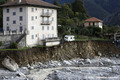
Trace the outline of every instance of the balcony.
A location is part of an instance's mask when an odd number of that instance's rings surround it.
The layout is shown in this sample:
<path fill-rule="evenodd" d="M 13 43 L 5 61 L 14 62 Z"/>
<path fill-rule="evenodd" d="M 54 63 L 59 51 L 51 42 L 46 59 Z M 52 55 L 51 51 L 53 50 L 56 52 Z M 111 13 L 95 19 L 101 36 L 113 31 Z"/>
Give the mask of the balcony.
<path fill-rule="evenodd" d="M 43 25 L 49 25 L 53 22 L 51 21 L 44 21 L 40 24 Z"/>
<path fill-rule="evenodd" d="M 45 12 L 47 13 L 43 13 L 42 12 L 41 17 L 49 17 L 53 14 L 51 13 Z"/>

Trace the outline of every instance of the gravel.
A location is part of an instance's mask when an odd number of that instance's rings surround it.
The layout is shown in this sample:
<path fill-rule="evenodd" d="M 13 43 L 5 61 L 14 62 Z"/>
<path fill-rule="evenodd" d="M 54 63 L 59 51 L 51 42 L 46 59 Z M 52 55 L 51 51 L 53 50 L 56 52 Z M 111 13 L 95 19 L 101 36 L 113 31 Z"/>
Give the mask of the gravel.
<path fill-rule="evenodd" d="M 35 64 L 24 66 L 26 67 L 21 67 L 18 71 L 14 72 L 12 72 L 4 68 L 0 68 L 0 80 L 120 80 L 120 59 L 118 58 L 110 58 L 102 57 L 104 58 L 87 59 L 80 59 L 78 58 L 70 60 L 56 61 L 51 61 L 43 63 L 39 62 L 36 62 Z"/>

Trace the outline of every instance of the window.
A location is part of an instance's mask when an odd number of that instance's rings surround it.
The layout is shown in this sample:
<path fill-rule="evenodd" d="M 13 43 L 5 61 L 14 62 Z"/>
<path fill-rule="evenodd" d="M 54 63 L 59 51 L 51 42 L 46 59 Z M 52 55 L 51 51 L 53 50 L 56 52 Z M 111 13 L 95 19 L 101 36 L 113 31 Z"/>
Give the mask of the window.
<path fill-rule="evenodd" d="M 20 27 L 20 32 L 22 32 L 23 31 L 23 27 L 21 25 Z"/>
<path fill-rule="evenodd" d="M 47 26 L 47 30 L 49 30 L 49 26 Z"/>
<path fill-rule="evenodd" d="M 6 30 L 9 31 L 9 26 L 7 26 Z"/>
<path fill-rule="evenodd" d="M 14 19 L 13 24 L 16 24 L 16 21 Z"/>
<path fill-rule="evenodd" d="M 34 26 L 32 26 L 31 29 L 34 30 Z"/>
<path fill-rule="evenodd" d="M 49 14 L 49 10 L 47 10 L 48 15 Z"/>
<path fill-rule="evenodd" d="M 42 26 L 42 30 L 44 30 L 44 26 Z"/>
<path fill-rule="evenodd" d="M 42 23 L 44 23 L 44 17 L 42 17 Z"/>
<path fill-rule="evenodd" d="M 45 39 L 45 35 L 44 34 L 42 35 L 43 39 Z"/>
<path fill-rule="evenodd" d="M 34 19 L 34 16 L 31 17 L 33 22 Z"/>
<path fill-rule="evenodd" d="M 22 12 L 23 12 L 23 8 L 19 8 L 19 11 Z"/>
<path fill-rule="evenodd" d="M 50 38 L 50 35 L 48 33 L 48 38 Z"/>
<path fill-rule="evenodd" d="M 21 15 L 19 18 L 20 21 L 23 21 L 23 17 Z"/>
<path fill-rule="evenodd" d="M 31 38 L 34 39 L 34 35 L 32 35 Z"/>
<path fill-rule="evenodd" d="M 16 15 L 16 12 L 13 12 L 13 15 Z"/>
<path fill-rule="evenodd" d="M 6 21 L 9 21 L 9 17 L 8 18 L 7 16 Z"/>
<path fill-rule="evenodd" d="M 36 36 L 37 38 L 37 33 Z"/>
<path fill-rule="evenodd" d="M 52 30 L 54 30 L 54 26 L 52 26 Z"/>
<path fill-rule="evenodd" d="M 54 11 L 55 10 L 52 10 L 52 14 Z"/>
<path fill-rule="evenodd" d="M 47 16 L 47 23 L 49 23 L 49 18 Z"/>
<path fill-rule="evenodd" d="M 36 10 L 37 12 L 37 7 Z"/>
<path fill-rule="evenodd" d="M 44 9 L 42 9 L 42 14 L 44 14 Z"/>
<path fill-rule="evenodd" d="M 52 34 L 52 37 L 54 37 L 54 34 Z"/>
<path fill-rule="evenodd" d="M 34 12 L 34 8 L 31 8 L 32 12 Z"/>
<path fill-rule="evenodd" d="M 52 21 L 54 21 L 54 18 L 52 16 Z"/>
<path fill-rule="evenodd" d="M 6 12 L 9 13 L 9 9 L 6 9 Z"/>

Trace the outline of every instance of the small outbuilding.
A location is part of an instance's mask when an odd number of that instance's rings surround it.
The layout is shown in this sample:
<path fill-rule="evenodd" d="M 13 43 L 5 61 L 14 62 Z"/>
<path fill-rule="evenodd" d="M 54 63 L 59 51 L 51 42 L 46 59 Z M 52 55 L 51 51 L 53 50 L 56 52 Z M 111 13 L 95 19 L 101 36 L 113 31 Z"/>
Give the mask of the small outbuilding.
<path fill-rule="evenodd" d="M 94 17 L 92 17 L 84 21 L 84 27 L 95 26 L 101 28 L 103 28 L 103 21 Z"/>

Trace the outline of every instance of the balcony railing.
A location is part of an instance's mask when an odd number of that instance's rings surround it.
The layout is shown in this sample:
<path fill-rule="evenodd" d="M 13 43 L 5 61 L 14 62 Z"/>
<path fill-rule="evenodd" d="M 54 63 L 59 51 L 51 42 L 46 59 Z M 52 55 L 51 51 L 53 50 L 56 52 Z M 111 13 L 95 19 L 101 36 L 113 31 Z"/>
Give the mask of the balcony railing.
<path fill-rule="evenodd" d="M 45 13 L 42 13 L 41 16 L 44 17 L 49 17 L 53 14 L 51 13 L 47 13 L 49 12 Z"/>
<path fill-rule="evenodd" d="M 43 25 L 49 25 L 53 22 L 51 21 L 44 21 L 40 24 Z"/>

